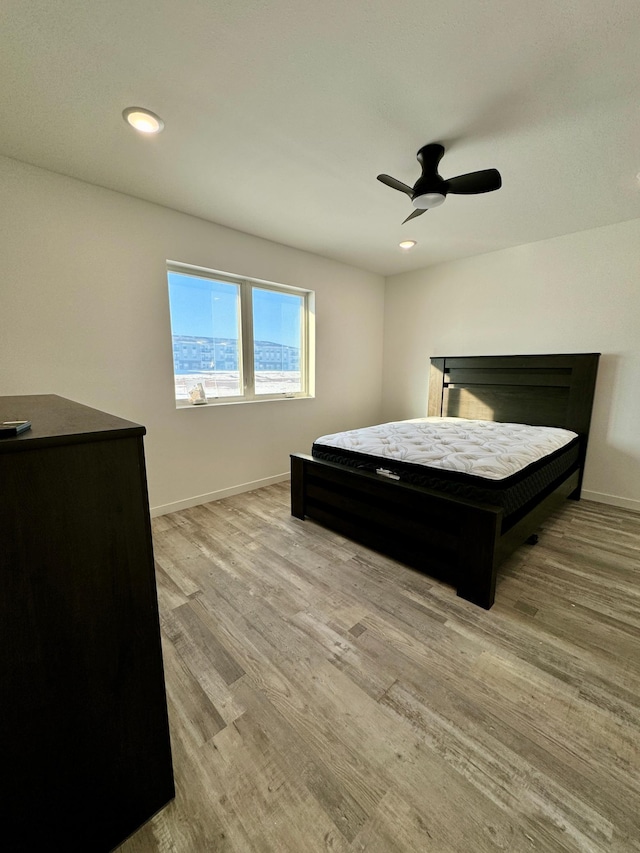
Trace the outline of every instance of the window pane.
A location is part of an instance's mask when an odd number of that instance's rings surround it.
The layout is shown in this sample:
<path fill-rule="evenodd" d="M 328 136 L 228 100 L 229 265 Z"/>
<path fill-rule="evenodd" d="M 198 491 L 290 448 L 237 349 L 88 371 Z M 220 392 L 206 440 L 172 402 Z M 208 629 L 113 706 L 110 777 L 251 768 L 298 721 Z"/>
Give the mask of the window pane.
<path fill-rule="evenodd" d="M 190 390 L 202 382 L 207 398 L 241 396 L 243 392 L 241 350 L 240 345 L 239 285 L 186 274 L 169 271 L 168 276 L 173 349 L 176 399 L 187 401 Z"/>
<path fill-rule="evenodd" d="M 256 395 L 266 394 L 297 393 L 302 391 L 300 359 L 301 361 L 304 300 L 304 296 L 253 287 L 253 320 L 255 391 Z"/>

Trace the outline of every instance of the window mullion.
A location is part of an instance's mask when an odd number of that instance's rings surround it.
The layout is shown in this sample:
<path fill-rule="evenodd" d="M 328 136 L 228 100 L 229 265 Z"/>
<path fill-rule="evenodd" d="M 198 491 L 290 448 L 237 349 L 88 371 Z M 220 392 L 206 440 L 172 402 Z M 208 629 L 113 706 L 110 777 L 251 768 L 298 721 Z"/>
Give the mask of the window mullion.
<path fill-rule="evenodd" d="M 241 284 L 241 314 L 242 336 L 242 354 L 244 369 L 244 393 L 246 399 L 255 399 L 255 371 L 253 327 L 252 286 L 250 282 L 244 280 Z"/>

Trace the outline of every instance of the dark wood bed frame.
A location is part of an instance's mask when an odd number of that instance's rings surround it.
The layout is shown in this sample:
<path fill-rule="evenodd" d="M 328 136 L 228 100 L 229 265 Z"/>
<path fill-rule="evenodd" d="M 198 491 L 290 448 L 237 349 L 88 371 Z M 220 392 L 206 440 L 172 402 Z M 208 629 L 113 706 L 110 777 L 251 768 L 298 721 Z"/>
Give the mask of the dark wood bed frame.
<path fill-rule="evenodd" d="M 302 454 L 291 455 L 291 512 L 297 518 L 309 517 L 323 525 L 420 570 L 455 585 L 459 596 L 487 609 L 494 603 L 497 568 L 516 548 L 533 536 L 543 520 L 568 498 L 579 499 L 583 475 L 599 353 L 582 354 L 458 357 L 431 358 L 427 415 L 466 418 L 562 427 L 575 431 L 581 438 L 579 460 L 555 482 L 522 517 L 505 519 L 501 507 L 457 498 Z"/>

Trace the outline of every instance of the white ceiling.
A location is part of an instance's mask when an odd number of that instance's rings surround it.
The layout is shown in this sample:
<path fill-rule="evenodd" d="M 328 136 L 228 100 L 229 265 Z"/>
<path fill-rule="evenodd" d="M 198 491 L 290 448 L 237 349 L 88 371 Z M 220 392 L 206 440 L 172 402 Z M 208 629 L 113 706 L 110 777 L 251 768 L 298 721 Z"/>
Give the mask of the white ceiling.
<path fill-rule="evenodd" d="M 0 36 L 0 154 L 155 202 L 253 234 L 384 274 L 393 273 L 640 217 L 640 3 L 632 0 L 306 0 L 3 0 Z M 475 196 L 449 196 L 444 205 L 402 226 L 401 222 L 412 210 L 409 198 L 375 180 L 381 171 L 412 185 L 419 175 L 416 149 L 436 140 L 447 148 L 439 170 L 444 178 L 489 167 L 500 169 L 504 186 L 497 192 Z M 165 119 L 165 131 L 155 138 L 141 136 L 123 123 L 122 110 L 131 105 L 148 107 Z M 418 240 L 417 248 L 403 254 L 396 244 L 407 237 Z"/>

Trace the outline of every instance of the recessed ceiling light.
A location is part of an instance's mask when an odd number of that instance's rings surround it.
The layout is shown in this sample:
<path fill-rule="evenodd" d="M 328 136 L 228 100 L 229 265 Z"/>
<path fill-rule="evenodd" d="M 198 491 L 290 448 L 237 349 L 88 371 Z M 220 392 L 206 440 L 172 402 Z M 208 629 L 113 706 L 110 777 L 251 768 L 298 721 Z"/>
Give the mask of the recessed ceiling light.
<path fill-rule="evenodd" d="M 151 111 L 138 107 L 129 107 L 123 111 L 123 117 L 125 121 L 135 129 L 142 133 L 149 134 L 159 133 L 164 127 L 164 123 L 162 119 Z"/>
<path fill-rule="evenodd" d="M 404 250 L 406 251 L 411 249 L 416 245 L 416 241 L 412 240 L 406 240 L 399 243 L 399 247 Z"/>

